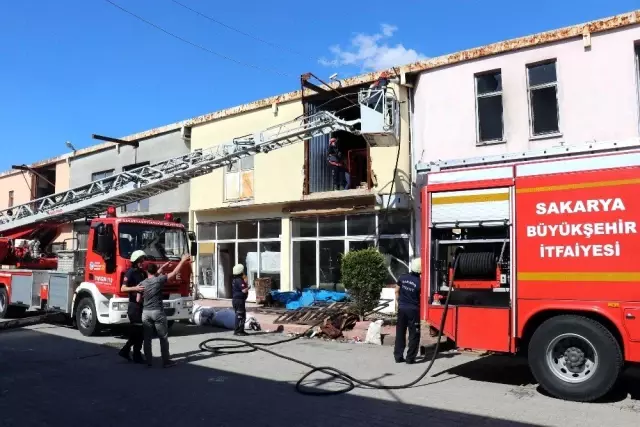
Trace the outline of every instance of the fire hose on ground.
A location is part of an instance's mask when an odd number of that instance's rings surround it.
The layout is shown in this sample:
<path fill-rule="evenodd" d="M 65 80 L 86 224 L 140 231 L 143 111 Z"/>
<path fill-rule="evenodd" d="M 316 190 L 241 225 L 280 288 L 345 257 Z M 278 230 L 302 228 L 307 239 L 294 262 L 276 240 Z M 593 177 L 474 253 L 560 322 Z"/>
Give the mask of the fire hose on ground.
<path fill-rule="evenodd" d="M 357 379 L 345 372 L 330 366 L 316 366 L 296 358 L 280 354 L 268 348 L 292 342 L 304 336 L 314 328 L 324 322 L 324 320 L 313 325 L 303 333 L 278 341 L 267 343 L 257 343 L 235 338 L 213 338 L 203 341 L 199 346 L 202 351 L 210 352 L 216 355 L 246 353 L 261 351 L 306 367 L 311 370 L 303 375 L 297 382 L 295 386 L 297 392 L 305 395 L 324 396 L 346 393 L 358 387 L 381 390 L 397 390 L 411 388 L 424 379 L 431 370 L 440 351 L 440 346 L 448 309 L 452 286 L 451 281 L 445 301 L 436 343 L 430 362 L 424 371 L 414 380 L 408 383 L 395 385 L 380 385 Z M 346 383 L 346 387 L 338 390 L 320 391 L 305 389 L 302 383 L 315 372 L 321 372 L 330 376 L 335 380 L 340 380 Z M 454 277 L 458 266 L 459 257 L 455 256 L 452 278 Z M 210 345 L 214 343 L 221 343 L 230 342 L 236 344 L 230 345 Z"/>

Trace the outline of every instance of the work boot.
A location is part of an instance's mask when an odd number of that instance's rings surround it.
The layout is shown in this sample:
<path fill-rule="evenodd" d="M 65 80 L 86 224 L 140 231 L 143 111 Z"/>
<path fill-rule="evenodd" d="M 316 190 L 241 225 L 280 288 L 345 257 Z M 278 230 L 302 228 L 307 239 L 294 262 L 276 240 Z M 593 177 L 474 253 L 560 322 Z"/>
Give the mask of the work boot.
<path fill-rule="evenodd" d="M 143 355 L 139 352 L 133 354 L 133 362 L 138 364 L 142 364 L 146 362 L 146 361 Z"/>
<path fill-rule="evenodd" d="M 400 358 L 395 358 L 395 362 L 398 363 L 404 363 L 405 361 L 404 357 L 398 357 Z"/>
<path fill-rule="evenodd" d="M 406 362 L 406 364 L 414 364 L 416 363 L 415 359 L 407 359 Z"/>
<path fill-rule="evenodd" d="M 127 361 L 131 361 L 130 353 L 130 349 L 128 348 L 123 348 L 119 351 L 118 355 L 123 358 L 127 360 Z"/>
<path fill-rule="evenodd" d="M 176 366 L 178 364 L 174 361 L 170 360 L 168 361 L 163 363 L 163 368 L 168 368 Z"/>
<path fill-rule="evenodd" d="M 238 331 L 240 332 L 235 332 L 234 335 L 239 336 L 248 336 L 249 334 L 244 331 Z"/>

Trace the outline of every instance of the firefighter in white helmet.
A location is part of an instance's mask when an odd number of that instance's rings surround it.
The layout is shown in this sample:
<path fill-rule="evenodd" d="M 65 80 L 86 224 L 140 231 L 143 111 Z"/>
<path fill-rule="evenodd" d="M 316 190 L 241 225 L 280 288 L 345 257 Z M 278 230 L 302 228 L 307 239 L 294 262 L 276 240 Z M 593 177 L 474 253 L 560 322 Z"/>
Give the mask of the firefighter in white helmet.
<path fill-rule="evenodd" d="M 420 258 L 416 258 L 411 261 L 410 268 L 410 272 L 403 274 L 398 278 L 395 290 L 396 297 L 397 311 L 396 337 L 394 349 L 394 358 L 397 363 L 405 362 L 409 364 L 415 363 L 415 359 L 417 355 L 420 341 L 420 277 L 422 264 Z M 407 329 L 408 330 L 409 340 L 406 356 L 406 359 L 404 356 Z"/>
<path fill-rule="evenodd" d="M 129 292 L 129 302 L 127 312 L 130 324 L 129 327 L 128 340 L 119 352 L 120 356 L 128 360 L 132 360 L 130 354 L 131 349 L 133 349 L 133 361 L 136 363 L 144 363 L 145 359 L 142 355 L 143 338 L 142 315 L 142 301 L 138 297 L 143 290 L 139 285 L 147 276 L 142 267 L 142 263 L 146 257 L 146 253 L 141 250 L 136 250 L 130 255 L 131 267 L 126 271 L 121 288 L 121 292 Z"/>
<path fill-rule="evenodd" d="M 233 267 L 232 292 L 232 305 L 236 314 L 234 335 L 243 336 L 249 335 L 244 331 L 244 327 L 246 318 L 246 300 L 248 296 L 248 286 L 244 274 L 244 267 L 242 264 L 238 264 Z"/>

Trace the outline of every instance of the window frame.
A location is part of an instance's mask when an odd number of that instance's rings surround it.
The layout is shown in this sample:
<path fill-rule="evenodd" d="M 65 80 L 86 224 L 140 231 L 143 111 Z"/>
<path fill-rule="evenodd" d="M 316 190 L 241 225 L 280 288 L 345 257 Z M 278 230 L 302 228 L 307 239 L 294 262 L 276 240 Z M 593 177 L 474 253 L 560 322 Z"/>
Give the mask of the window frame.
<path fill-rule="evenodd" d="M 474 74 L 474 91 L 476 135 L 476 145 L 479 146 L 506 143 L 505 134 L 504 109 L 504 86 L 502 82 L 502 68 L 497 68 L 495 69 L 487 70 Z M 479 98 L 485 98 L 496 97 L 500 95 L 501 107 L 502 105 L 501 118 L 501 137 L 497 139 L 482 140 L 480 128 L 480 113 Z M 478 89 L 478 81 L 479 77 L 490 75 L 494 75 L 499 73 L 501 81 L 501 90 L 487 93 L 479 94 Z"/>
<path fill-rule="evenodd" d="M 15 195 L 14 190 L 9 190 L 8 195 L 8 208 L 12 208 L 14 205 L 14 201 Z"/>
<path fill-rule="evenodd" d="M 110 177 L 114 175 L 115 173 L 115 169 L 105 169 L 107 170 L 103 170 L 91 173 L 91 182 L 102 180 Z M 104 177 L 99 178 L 98 175 L 104 175 Z"/>
<path fill-rule="evenodd" d="M 557 58 L 551 58 L 543 60 L 525 64 L 525 73 L 528 105 L 529 125 L 529 139 L 542 139 L 561 136 L 561 120 L 559 96 L 558 65 Z M 557 130 L 553 131 L 538 133 L 534 132 L 534 119 L 532 92 L 536 90 L 551 88 L 551 86 L 555 88 L 556 109 L 557 113 L 556 121 L 557 125 Z M 529 72 L 532 67 L 553 64 L 555 69 L 556 77 L 554 82 L 535 85 L 531 87 Z"/>
<path fill-rule="evenodd" d="M 254 198 L 253 189 L 250 197 L 241 197 L 242 185 L 242 176 L 243 172 L 252 171 L 252 182 L 255 175 L 255 154 L 241 158 L 224 168 L 223 187 L 223 202 L 234 202 L 251 200 Z M 227 192 L 227 184 L 231 174 L 235 174 L 236 185 L 238 193 L 238 198 L 230 198 Z M 252 158 L 251 167 L 243 167 L 242 161 L 248 158 Z"/>
<path fill-rule="evenodd" d="M 290 254 L 289 258 L 290 268 L 289 275 L 292 289 L 296 285 L 294 282 L 294 261 L 293 263 L 294 242 L 310 241 L 314 241 L 316 250 L 315 262 L 316 288 L 320 289 L 320 242 L 342 240 L 344 244 L 344 255 L 350 251 L 350 242 L 354 242 L 373 241 L 375 248 L 379 249 L 380 240 L 396 240 L 400 239 L 408 241 L 409 251 L 408 265 L 415 253 L 414 242 L 411 236 L 414 218 L 410 211 L 399 210 L 389 211 L 389 216 L 398 213 L 406 214 L 409 220 L 409 228 L 407 233 L 389 234 L 378 234 L 380 229 L 380 222 L 384 218 L 385 212 L 381 211 L 346 214 L 331 216 L 298 216 L 290 218 L 291 222 L 298 220 L 315 218 L 316 228 L 316 235 L 312 237 L 297 237 L 293 236 L 293 224 L 291 225 Z M 374 215 L 375 219 L 375 232 L 371 235 L 348 235 L 348 217 L 353 217 L 358 215 Z M 330 217 L 342 218 L 344 229 L 344 234 L 339 236 L 320 236 L 320 218 L 332 218 Z"/>
<path fill-rule="evenodd" d="M 217 282 L 219 264 L 217 260 L 218 254 L 218 244 L 223 243 L 233 243 L 235 248 L 235 255 L 234 264 L 238 264 L 238 245 L 241 243 L 255 243 L 258 255 L 258 267 L 256 279 L 261 278 L 262 261 L 260 255 L 261 244 L 271 242 L 279 242 L 282 255 L 282 246 L 287 243 L 282 241 L 282 218 L 267 217 L 265 218 L 253 218 L 244 220 L 226 221 L 204 221 L 196 223 L 196 240 L 197 244 L 204 243 L 213 243 L 216 249 L 213 255 L 213 261 L 214 267 L 212 273 L 212 285 L 207 285 L 201 284 L 199 275 L 200 271 L 199 258 L 199 253 L 196 260 L 196 273 L 194 279 L 198 287 L 214 288 L 217 296 L 219 285 Z M 243 239 L 238 238 L 238 223 L 255 220 L 258 224 L 256 237 Z M 275 220 L 281 221 L 280 237 L 261 237 L 261 226 L 263 222 Z M 235 237 L 227 239 L 218 239 L 218 224 L 228 224 L 233 223 L 235 227 Z M 213 226 L 213 239 L 200 239 L 200 225 Z M 280 273 L 282 276 L 282 256 L 281 254 L 280 268 Z M 256 288 L 252 285 L 249 290 Z M 273 273 L 264 273 L 268 275 Z"/>

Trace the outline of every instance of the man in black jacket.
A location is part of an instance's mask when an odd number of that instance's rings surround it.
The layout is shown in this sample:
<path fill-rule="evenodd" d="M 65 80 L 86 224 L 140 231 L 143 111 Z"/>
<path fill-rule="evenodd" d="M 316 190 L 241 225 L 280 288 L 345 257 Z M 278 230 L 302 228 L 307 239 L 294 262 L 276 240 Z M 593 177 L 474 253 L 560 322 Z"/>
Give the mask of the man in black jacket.
<path fill-rule="evenodd" d="M 124 278 L 121 288 L 121 292 L 129 292 L 129 301 L 127 313 L 130 322 L 129 327 L 128 340 L 119 352 L 119 356 L 131 361 L 130 351 L 133 347 L 133 361 L 136 363 L 144 363 L 145 359 L 142 355 L 143 338 L 142 315 L 142 302 L 138 295 L 143 289 L 139 285 L 147 276 L 141 266 L 146 255 L 141 249 L 133 252 L 130 258 L 132 265 L 126 272 Z"/>
<path fill-rule="evenodd" d="M 332 171 L 333 179 L 333 189 L 350 189 L 350 176 L 345 166 L 342 152 L 339 150 L 337 138 L 330 138 L 327 154 L 327 161 Z"/>

